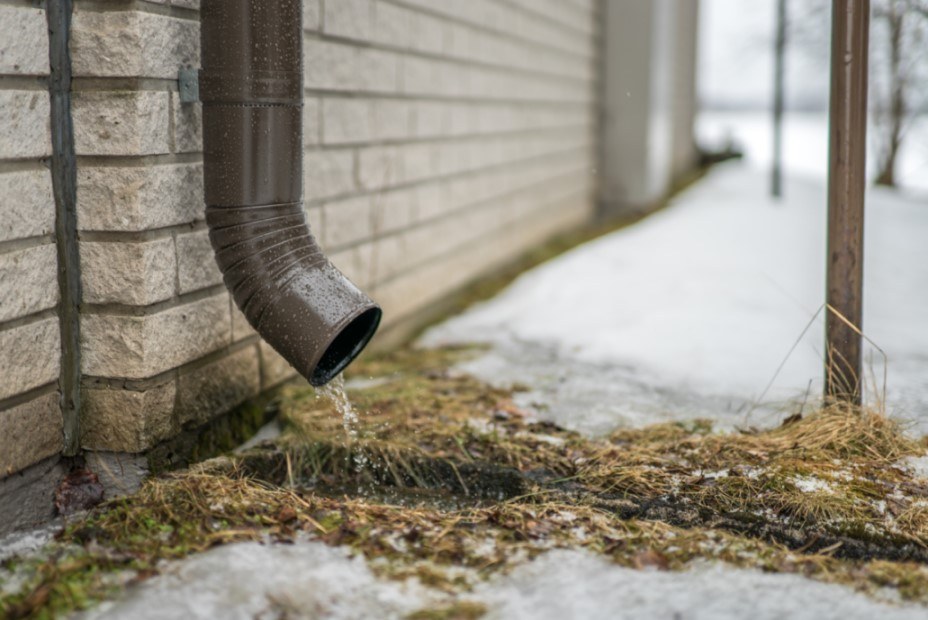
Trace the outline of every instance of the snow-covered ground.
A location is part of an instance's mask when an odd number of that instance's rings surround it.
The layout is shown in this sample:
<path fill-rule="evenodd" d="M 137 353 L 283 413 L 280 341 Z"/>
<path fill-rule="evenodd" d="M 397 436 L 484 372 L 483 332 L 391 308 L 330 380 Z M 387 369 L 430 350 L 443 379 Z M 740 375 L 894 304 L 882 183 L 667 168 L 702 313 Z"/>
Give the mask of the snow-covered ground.
<path fill-rule="evenodd" d="M 821 391 L 822 319 L 816 313 L 823 303 L 825 199 L 824 179 L 794 170 L 781 203 L 766 198 L 766 175 L 749 161 L 719 167 L 665 209 L 642 222 L 578 248 L 523 275 L 499 296 L 427 332 L 422 344 L 487 342 L 491 348 L 465 368 L 495 383 L 520 382 L 532 388 L 520 397 L 541 415 L 586 432 L 603 433 L 623 424 L 641 425 L 674 418 L 709 417 L 723 424 L 777 424 L 776 405 Z M 822 584 L 796 575 L 763 573 L 712 563 L 697 564 L 683 572 L 628 569 L 585 551 L 559 550 L 495 576 L 457 599 L 486 604 L 489 618 L 678 618 L 682 620 L 752 618 L 912 619 L 925 617 L 925 608 L 880 602 L 843 586 Z M 452 596 L 414 581 L 399 582 L 377 577 L 363 559 L 306 538 L 293 544 L 240 543 L 220 547 L 168 565 L 162 573 L 83 617 L 96 619 L 123 618 L 401 618 L 419 609 L 452 603 Z M 887 393 L 891 410 L 928 426 L 928 201 L 887 191 L 872 191 L 870 196 L 867 229 L 866 333 L 889 355 Z M 874 378 L 882 383 L 881 357 L 873 354 Z M 764 391 L 797 339 L 798 343 L 769 390 Z M 762 398 L 775 408 L 753 406 Z M 922 460 L 912 460 L 910 467 L 923 468 Z"/>
<path fill-rule="evenodd" d="M 494 619 L 530 619 L 597 618 L 632 619 L 655 618 L 671 620 L 805 619 L 828 620 L 925 618 L 925 608 L 916 606 L 900 607 L 882 604 L 844 587 L 813 582 L 796 575 L 763 573 L 759 571 L 734 569 L 718 564 L 705 564 L 680 573 L 630 569 L 616 566 L 604 558 L 580 551 L 553 551 L 499 579 L 477 589 L 476 597 L 487 604 L 491 611 L 487 617 Z"/>
<path fill-rule="evenodd" d="M 421 341 L 428 347 L 446 343 L 479 342 L 492 344 L 490 351 L 465 365 L 465 369 L 489 381 L 529 385 L 519 403 L 566 426 L 597 434 L 622 425 L 640 425 L 671 419 L 706 417 L 725 425 L 775 425 L 790 403 L 816 398 L 822 389 L 822 361 L 826 207 L 824 178 L 789 176 L 783 201 L 772 201 L 767 194 L 767 175 L 749 161 L 716 167 L 704 180 L 675 198 L 668 208 L 631 227 L 590 242 L 521 276 L 504 293 L 429 331 Z M 889 412 L 917 422 L 922 432 L 928 429 L 928 199 L 878 188 L 869 192 L 865 244 L 865 333 L 888 357 L 888 366 L 875 346 L 866 347 L 870 399 L 881 398 L 884 384 Z"/>
<path fill-rule="evenodd" d="M 135 620 L 238 620 L 285 618 L 328 618 L 333 620 L 371 618 L 401 618 L 442 598 L 440 593 L 423 586 L 417 581 L 402 582 L 375 577 L 362 557 L 351 555 L 346 547 L 331 547 L 316 541 L 300 541 L 289 545 L 276 544 L 240 543 L 226 545 L 169 565 L 161 575 L 134 589 L 121 601 L 107 603 L 83 615 L 87 619 L 103 620 L 131 618 Z"/>
<path fill-rule="evenodd" d="M 765 573 L 706 563 L 682 572 L 626 569 L 590 552 L 562 550 L 552 552 L 481 584 L 460 599 L 485 604 L 490 619 L 559 620 L 565 618 L 662 618 L 686 620 L 768 619 L 867 620 L 874 618 L 906 620 L 926 617 L 924 607 L 882 603 L 842 586 L 814 582 L 797 575 Z M 82 616 L 87 620 L 130 618 L 138 620 L 292 618 L 329 618 L 333 619 L 402 618 L 417 610 L 450 604 L 451 596 L 426 587 L 414 579 L 401 582 L 376 578 L 362 559 L 341 548 L 331 548 L 320 542 L 302 541 L 291 545 L 244 543 L 223 546 L 170 566 L 163 574 L 134 589 L 121 601 L 110 603 Z"/>
<path fill-rule="evenodd" d="M 746 160 L 755 169 L 766 170 L 771 163 L 773 134 L 771 113 L 762 111 L 704 111 L 697 117 L 696 132 L 698 143 L 710 148 L 722 148 L 728 141 L 745 150 Z M 826 112 L 793 112 L 785 114 L 783 132 L 783 164 L 786 171 L 796 176 L 823 180 L 827 174 L 828 136 L 828 121 Z M 899 156 L 897 174 L 900 187 L 914 197 L 920 196 L 928 202 L 928 114 L 914 119 L 907 130 Z M 876 173 L 876 136 L 872 127 L 867 130 L 870 144 L 868 156 L 868 177 L 873 178 Z M 769 187 L 766 183 L 758 187 L 762 192 Z"/>

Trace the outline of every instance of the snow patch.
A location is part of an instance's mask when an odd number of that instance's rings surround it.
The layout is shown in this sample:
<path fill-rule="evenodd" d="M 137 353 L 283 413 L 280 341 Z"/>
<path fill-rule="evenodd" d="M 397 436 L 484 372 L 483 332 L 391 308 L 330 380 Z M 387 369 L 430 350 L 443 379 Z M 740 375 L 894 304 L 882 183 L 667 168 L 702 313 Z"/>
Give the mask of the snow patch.
<path fill-rule="evenodd" d="M 443 596 L 423 586 L 416 579 L 403 582 L 377 579 L 361 557 L 352 557 L 348 550 L 313 541 L 301 541 L 287 545 L 249 542 L 226 545 L 169 565 L 164 573 L 131 590 L 119 601 L 108 603 L 82 617 L 95 620 L 130 618 L 137 620 L 209 619 L 248 620 L 255 618 L 303 617 L 323 617 L 337 619 L 362 618 L 401 618 L 425 606 L 432 605 Z"/>
<path fill-rule="evenodd" d="M 914 457 L 908 457 L 902 460 L 901 465 L 913 474 L 916 478 L 928 479 L 928 455 L 923 456 Z"/>
<path fill-rule="evenodd" d="M 35 529 L 12 533 L 0 538 L 0 562 L 16 556 L 26 556 L 35 552 L 51 540 L 62 527 L 60 520 L 56 520 L 46 525 Z"/>
<path fill-rule="evenodd" d="M 718 564 L 704 564 L 682 572 L 631 569 L 618 566 L 589 552 L 558 550 L 552 551 L 504 576 L 476 587 L 473 598 L 489 605 L 489 619 L 559 620 L 563 618 L 611 618 L 615 619 L 678 618 L 689 620 L 770 620 L 786 618 L 801 620 L 868 620 L 875 618 L 890 620 L 925 618 L 925 607 L 886 604 L 842 586 L 814 582 L 797 575 L 767 573 L 733 568 Z"/>
<path fill-rule="evenodd" d="M 639 223 L 579 247 L 522 275 L 500 295 L 427 332 L 421 342 L 427 346 L 480 342 L 492 345 L 490 351 L 462 365 L 461 369 L 498 385 L 525 384 L 531 391 L 515 394 L 516 404 L 545 419 L 588 434 L 604 434 L 619 426 L 638 426 L 670 420 L 713 419 L 719 427 L 779 425 L 784 408 L 794 411 L 798 400 L 812 406 L 822 390 L 822 362 L 826 201 L 825 183 L 812 179 L 788 179 L 783 202 L 768 199 L 766 175 L 740 164 L 717 167 L 705 179 L 676 198 L 670 206 Z M 919 430 L 928 431 L 928 331 L 922 328 L 928 311 L 928 245 L 928 210 L 922 201 L 889 191 L 872 190 L 867 205 L 865 331 L 888 355 L 887 410 L 899 416 L 917 418 Z M 883 357 L 867 345 L 868 398 L 882 398 Z M 781 371 L 776 371 L 795 343 L 795 347 Z"/>
<path fill-rule="evenodd" d="M 834 491 L 833 487 L 827 481 L 811 476 L 797 476 L 792 477 L 793 484 L 801 491 L 805 493 L 814 493 L 818 492 L 831 493 Z"/>

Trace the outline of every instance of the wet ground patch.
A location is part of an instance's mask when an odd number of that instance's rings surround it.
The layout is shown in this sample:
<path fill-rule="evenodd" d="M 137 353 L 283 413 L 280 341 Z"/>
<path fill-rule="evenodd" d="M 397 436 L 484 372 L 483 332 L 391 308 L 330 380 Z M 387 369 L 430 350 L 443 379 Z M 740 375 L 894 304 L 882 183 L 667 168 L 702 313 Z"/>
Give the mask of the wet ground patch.
<path fill-rule="evenodd" d="M 240 454 L 226 456 L 148 481 L 136 495 L 109 502 L 72 522 L 37 556 L 6 561 L 0 579 L 0 611 L 8 617 L 52 617 L 116 595 L 160 572 L 164 562 L 234 541 L 290 542 L 306 536 L 353 549 L 383 578 L 412 578 L 457 598 L 456 603 L 416 613 L 419 618 L 479 617 L 485 609 L 466 595 L 481 580 L 556 548 L 582 548 L 602 555 L 623 566 L 677 571 L 703 559 L 846 584 L 873 594 L 928 603 L 928 483 L 905 464 L 924 453 L 924 447 L 880 414 L 835 408 L 788 420 L 774 430 L 715 433 L 708 422 L 663 424 L 593 439 L 531 418 L 513 404 L 513 391 L 493 388 L 453 368 L 474 350 L 461 348 L 423 351 L 408 349 L 358 363 L 349 381 L 351 399 L 360 416 L 353 433 L 347 435 L 341 417 L 309 387 L 289 388 L 279 402 L 283 436 Z"/>

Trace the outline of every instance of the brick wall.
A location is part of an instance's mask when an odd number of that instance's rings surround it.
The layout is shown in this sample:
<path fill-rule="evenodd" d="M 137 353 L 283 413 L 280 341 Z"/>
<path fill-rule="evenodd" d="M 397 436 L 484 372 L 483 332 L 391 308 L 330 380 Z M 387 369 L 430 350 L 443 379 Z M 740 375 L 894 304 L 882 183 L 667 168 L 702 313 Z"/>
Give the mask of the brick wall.
<path fill-rule="evenodd" d="M 591 216 L 597 67 L 597 0 L 304 0 L 305 57 L 304 166 L 305 205 L 313 231 L 335 264 L 385 308 L 385 334 L 410 322 L 429 305 L 557 232 L 580 225 Z M 294 375 L 288 365 L 260 341 L 231 302 L 214 263 L 203 220 L 200 105 L 179 102 L 177 69 L 199 66 L 198 0 L 76 0 L 72 28 L 73 104 L 81 281 L 82 447 L 94 451 L 141 452 L 187 427 L 194 427 Z M 44 159 L 50 155 L 47 86 L 37 77 L 49 73 L 44 11 L 27 2 L 0 0 L 0 73 L 15 76 L 0 78 L 0 269 L 4 298 L 0 303 L 0 432 L 0 448 L 17 420 L 43 420 L 43 437 L 30 437 L 28 455 L 11 460 L 0 449 L 0 464 L 14 471 L 59 450 L 61 432 L 55 392 L 59 358 L 53 200 Z"/>
<path fill-rule="evenodd" d="M 58 302 L 57 255 L 54 235 L 55 221 L 55 204 L 47 159 L 51 155 L 50 110 L 47 77 L 49 73 L 49 52 L 45 11 L 25 2 L 0 5 L 0 478 L 59 452 L 62 446 L 62 419 L 58 403 L 57 383 L 59 372 L 60 340 L 56 306 Z"/>
<path fill-rule="evenodd" d="M 426 0 L 407 2 L 348 0 L 306 4 L 305 76 L 307 116 L 317 121 L 306 123 L 307 154 L 305 188 L 308 212 L 322 243 L 336 263 L 383 305 L 389 325 L 560 229 L 578 224 L 589 215 L 595 64 L 592 3 L 527 0 L 521 2 Z"/>

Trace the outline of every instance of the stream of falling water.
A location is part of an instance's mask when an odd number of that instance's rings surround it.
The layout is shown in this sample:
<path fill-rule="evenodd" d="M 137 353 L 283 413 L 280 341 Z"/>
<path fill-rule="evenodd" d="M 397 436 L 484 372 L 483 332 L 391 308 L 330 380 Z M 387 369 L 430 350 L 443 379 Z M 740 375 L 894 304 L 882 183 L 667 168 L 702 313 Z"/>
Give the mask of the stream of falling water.
<path fill-rule="evenodd" d="M 319 394 L 328 399 L 342 417 L 343 426 L 349 441 L 357 440 L 358 434 L 358 427 L 359 417 L 357 412 L 353 407 L 348 397 L 345 387 L 345 383 L 343 375 L 339 374 L 327 384 L 317 390 Z"/>
<path fill-rule="evenodd" d="M 349 446 L 355 443 L 359 436 L 359 416 L 350 401 L 347 394 L 343 375 L 339 374 L 326 385 L 317 389 L 318 394 L 326 398 L 336 409 L 341 416 L 343 426 Z M 355 448 L 352 452 L 352 459 L 356 471 L 361 472 L 367 464 L 367 456 L 359 449 Z"/>

